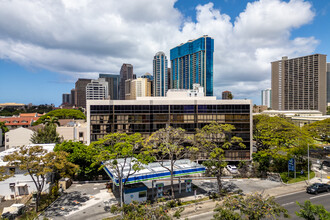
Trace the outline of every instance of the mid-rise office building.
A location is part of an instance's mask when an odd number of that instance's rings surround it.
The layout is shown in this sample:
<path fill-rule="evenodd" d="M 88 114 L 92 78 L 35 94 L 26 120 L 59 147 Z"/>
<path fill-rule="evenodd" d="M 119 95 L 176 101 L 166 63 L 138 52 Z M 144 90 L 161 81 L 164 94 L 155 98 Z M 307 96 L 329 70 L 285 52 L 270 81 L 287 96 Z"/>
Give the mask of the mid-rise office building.
<path fill-rule="evenodd" d="M 261 93 L 261 105 L 264 106 L 268 106 L 266 107 L 271 108 L 271 90 L 270 88 L 268 89 L 262 90 Z"/>
<path fill-rule="evenodd" d="M 325 114 L 326 112 L 326 98 L 327 89 L 326 72 L 326 55 L 316 54 L 290 59 L 287 57 L 283 57 L 282 60 L 271 62 L 272 76 L 272 96 L 271 105 L 273 110 L 318 110 Z"/>
<path fill-rule="evenodd" d="M 78 107 L 86 108 L 86 88 L 87 84 L 91 82 L 91 79 L 85 79 L 79 78 L 75 84 L 75 106 Z"/>
<path fill-rule="evenodd" d="M 327 106 L 330 106 L 330 63 L 327 63 Z"/>
<path fill-rule="evenodd" d="M 233 99 L 233 97 L 231 91 L 223 91 L 222 94 L 222 99 L 224 100 L 229 99 Z"/>
<path fill-rule="evenodd" d="M 154 85 L 153 81 L 154 81 L 153 75 L 151 75 L 151 74 L 147 72 L 148 73 L 146 73 L 140 77 L 143 78 L 147 78 L 150 83 L 151 89 L 151 96 L 154 96 Z"/>
<path fill-rule="evenodd" d="M 216 100 L 216 97 L 209 97 L 197 94 L 204 91 L 202 87 L 201 91 L 198 87 L 197 90 L 169 90 L 166 97 L 143 97 L 136 100 L 87 100 L 88 143 L 92 142 L 104 137 L 106 134 L 114 132 L 121 132 L 130 134 L 139 132 L 146 138 L 154 132 L 167 126 L 180 127 L 186 130 L 188 136 L 195 134 L 197 128 L 201 128 L 214 121 L 221 123 L 231 124 L 235 126 L 234 135 L 242 138 L 246 148 L 241 148 L 237 146 L 233 146 L 226 150 L 225 156 L 228 161 L 250 160 L 252 152 L 252 104 L 251 100 Z"/>
<path fill-rule="evenodd" d="M 207 96 L 213 96 L 213 63 L 214 41 L 211 37 L 206 35 L 194 40 L 190 40 L 186 43 L 180 45 L 170 50 L 171 70 L 171 89 L 192 89 L 193 84 L 197 83 L 204 87 L 204 91 Z"/>
<path fill-rule="evenodd" d="M 130 80 L 126 80 L 126 86 L 125 84 L 126 90 L 126 97 L 125 95 L 126 100 L 134 100 L 138 97 L 144 97 L 151 96 L 151 87 L 152 82 L 147 78 L 136 78 L 138 79 Z"/>
<path fill-rule="evenodd" d="M 123 64 L 120 71 L 120 75 L 119 98 L 121 100 L 125 100 L 125 81 L 129 79 L 133 80 L 134 78 L 133 69 L 133 65 L 129 64 Z"/>
<path fill-rule="evenodd" d="M 164 53 L 165 52 L 159 52 L 154 56 L 153 63 L 153 70 L 154 84 L 153 89 L 154 87 L 154 93 L 153 91 L 154 96 L 166 96 L 166 93 L 168 89 L 168 63 L 167 58 Z"/>
<path fill-rule="evenodd" d="M 65 93 L 63 94 L 62 95 L 62 105 L 66 105 L 70 104 L 71 98 L 71 94 Z"/>
<path fill-rule="evenodd" d="M 86 99 L 89 100 L 100 100 L 109 99 L 108 90 L 108 83 L 104 78 L 100 78 L 96 80 L 93 80 L 89 83 L 87 84 L 86 89 Z"/>
<path fill-rule="evenodd" d="M 119 98 L 120 79 L 120 77 L 119 75 L 111 74 L 99 74 L 99 78 L 104 78 L 107 83 L 108 81 L 108 95 L 110 99 L 114 100 L 118 100 Z"/>
<path fill-rule="evenodd" d="M 70 99 L 71 97 L 70 102 L 71 106 L 75 106 L 75 95 L 76 97 L 75 92 L 76 92 L 75 89 L 72 89 L 71 92 Z"/>

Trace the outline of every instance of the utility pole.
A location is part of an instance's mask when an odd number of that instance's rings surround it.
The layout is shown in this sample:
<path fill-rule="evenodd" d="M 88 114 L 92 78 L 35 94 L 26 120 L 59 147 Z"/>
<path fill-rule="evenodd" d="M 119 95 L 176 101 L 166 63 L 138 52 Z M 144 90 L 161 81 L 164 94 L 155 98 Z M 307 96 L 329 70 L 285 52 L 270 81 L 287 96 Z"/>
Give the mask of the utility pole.
<path fill-rule="evenodd" d="M 308 184 L 309 186 L 310 178 L 310 164 L 309 151 L 309 143 L 308 145 L 308 150 L 307 155 L 308 153 L 307 157 L 308 155 Z"/>

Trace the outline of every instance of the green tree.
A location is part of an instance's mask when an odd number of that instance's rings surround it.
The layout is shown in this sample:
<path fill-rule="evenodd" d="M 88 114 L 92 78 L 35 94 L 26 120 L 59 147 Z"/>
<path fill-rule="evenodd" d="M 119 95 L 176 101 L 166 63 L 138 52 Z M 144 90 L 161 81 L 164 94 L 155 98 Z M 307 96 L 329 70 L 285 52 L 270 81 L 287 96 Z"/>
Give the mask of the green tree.
<path fill-rule="evenodd" d="M 34 125 L 38 125 L 39 124 L 44 123 L 45 120 L 49 117 L 55 117 L 59 119 L 86 119 L 85 115 L 80 111 L 75 109 L 57 109 L 52 111 L 51 111 L 44 115 L 39 118 L 34 124 Z"/>
<path fill-rule="evenodd" d="M 272 117 L 264 115 L 258 115 L 254 116 L 253 137 L 256 143 L 258 150 L 269 149 L 275 147 L 289 147 L 293 146 L 306 145 L 312 141 L 309 135 L 304 131 L 298 127 L 288 121 L 287 119 L 275 116 L 276 117 Z"/>
<path fill-rule="evenodd" d="M 309 133 L 310 133 L 313 138 L 318 141 L 327 142 L 325 143 L 330 143 L 330 118 L 326 119 L 323 119 L 325 120 L 315 122 L 304 126 L 303 129 Z"/>
<path fill-rule="evenodd" d="M 122 213 L 122 215 L 114 219 L 127 220 L 143 220 L 147 219 L 160 220 L 168 220 L 172 219 L 170 215 L 169 214 L 167 207 L 164 205 L 159 205 L 155 207 L 153 207 L 149 204 L 138 203 L 138 202 L 133 201 L 132 203 L 128 204 L 124 204 L 123 207 L 118 206 L 114 204 L 111 208 L 111 213 L 115 214 Z"/>
<path fill-rule="evenodd" d="M 30 175 L 35 185 L 37 190 L 36 207 L 36 212 L 38 212 L 38 208 L 40 199 L 41 192 L 43 191 L 46 181 L 47 175 L 49 175 L 53 172 L 57 173 L 61 176 L 68 176 L 73 174 L 77 170 L 77 166 L 67 161 L 67 152 L 48 152 L 41 146 L 33 146 L 29 147 L 23 146 L 16 151 L 11 154 L 4 157 L 4 161 L 9 163 L 6 165 L 17 167 L 21 170 L 25 172 L 25 175 Z"/>
<path fill-rule="evenodd" d="M 91 147 L 97 151 L 97 154 L 95 158 L 98 163 L 102 163 L 101 169 L 105 166 L 109 168 L 113 171 L 118 178 L 119 183 L 120 195 L 120 203 L 123 207 L 123 189 L 129 177 L 135 173 L 142 168 L 142 160 L 136 152 L 138 151 L 141 146 L 143 139 L 139 133 L 137 133 L 130 135 L 122 133 L 112 133 L 107 135 L 102 139 L 91 144 Z M 128 168 L 128 170 L 124 173 L 124 168 Z"/>
<path fill-rule="evenodd" d="M 62 140 L 62 138 L 60 138 L 58 133 L 56 131 L 56 126 L 49 126 L 47 125 L 42 128 L 40 128 L 35 132 L 32 135 L 30 141 L 35 144 L 55 143 L 60 143 Z"/>
<path fill-rule="evenodd" d="M 330 212 L 329 212 L 321 205 L 314 205 L 308 200 L 306 200 L 303 205 L 298 202 L 295 202 L 299 205 L 301 209 L 300 208 L 299 212 L 295 212 L 295 213 L 297 216 L 307 220 L 317 220 L 315 219 L 324 220 L 329 220 L 330 218 Z"/>
<path fill-rule="evenodd" d="M 95 162 L 95 157 L 98 153 L 91 147 L 79 142 L 74 142 L 70 140 L 71 141 L 65 141 L 61 143 L 56 145 L 54 149 L 55 152 L 59 151 L 63 151 L 68 153 L 68 158 L 67 156 L 68 161 L 79 166 L 79 170 L 77 173 L 77 178 L 83 180 L 87 180 L 85 179 L 91 180 L 99 174 L 99 166 L 97 165 L 92 166 Z"/>
<path fill-rule="evenodd" d="M 223 171 L 227 164 L 225 156 L 225 149 L 236 148 L 245 148 L 245 146 L 242 142 L 242 138 L 231 135 L 235 129 L 234 125 L 226 124 L 221 124 L 216 122 L 212 122 L 211 124 L 205 126 L 201 129 L 197 129 L 195 137 L 195 146 L 202 152 L 208 154 L 207 159 L 203 163 L 204 166 L 207 167 L 207 173 L 217 178 L 218 187 L 219 193 L 221 193 L 222 187 L 222 183 L 221 178 L 223 175 Z"/>
<path fill-rule="evenodd" d="M 0 122 L 0 129 L 2 132 L 2 140 L 4 140 L 5 134 L 5 133 L 9 131 L 10 130 L 6 127 L 5 122 Z M 3 144 L 1 143 L 0 143 L 1 146 Z"/>
<path fill-rule="evenodd" d="M 214 219 L 245 219 L 253 220 L 266 219 L 274 218 L 279 217 L 283 214 L 284 218 L 289 218 L 287 210 L 277 203 L 275 201 L 275 197 L 264 197 L 260 194 L 256 193 L 254 194 L 245 196 L 239 195 L 225 197 L 222 206 L 217 205 L 215 210 L 216 214 L 214 215 Z M 239 210 L 240 214 L 240 217 L 234 212 Z"/>
<path fill-rule="evenodd" d="M 170 172 L 171 186 L 171 197 L 174 198 L 174 185 L 173 181 L 174 175 L 174 166 L 176 161 L 186 157 L 191 149 L 191 147 L 186 145 L 189 140 L 185 137 L 185 130 L 181 128 L 174 128 L 168 125 L 168 127 L 160 129 L 149 136 L 145 143 L 144 154 L 151 157 L 153 161 L 157 161 L 162 167 L 166 169 Z"/>
<path fill-rule="evenodd" d="M 52 116 L 47 116 L 43 122 L 44 125 L 45 123 L 45 126 L 53 126 L 57 127 L 55 126 L 60 126 L 60 124 L 58 118 L 53 116 L 51 117 Z"/>

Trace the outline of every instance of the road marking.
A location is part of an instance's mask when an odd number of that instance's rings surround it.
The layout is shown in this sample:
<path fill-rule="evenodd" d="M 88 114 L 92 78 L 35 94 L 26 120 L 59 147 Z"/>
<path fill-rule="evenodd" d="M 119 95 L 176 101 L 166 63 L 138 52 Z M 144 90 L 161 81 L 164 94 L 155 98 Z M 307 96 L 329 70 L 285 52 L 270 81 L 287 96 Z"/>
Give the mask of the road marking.
<path fill-rule="evenodd" d="M 281 206 L 285 206 L 296 203 L 294 202 L 288 202 L 290 203 L 286 203 Z"/>
<path fill-rule="evenodd" d="M 329 194 L 322 195 L 311 197 L 309 198 L 312 199 L 319 198 L 320 197 L 329 196 L 330 194 L 328 193 Z"/>
<path fill-rule="evenodd" d="M 277 196 L 274 197 L 279 198 L 291 195 L 297 194 L 305 191 L 306 190 L 302 190 L 302 191 L 295 192 L 283 195 Z"/>

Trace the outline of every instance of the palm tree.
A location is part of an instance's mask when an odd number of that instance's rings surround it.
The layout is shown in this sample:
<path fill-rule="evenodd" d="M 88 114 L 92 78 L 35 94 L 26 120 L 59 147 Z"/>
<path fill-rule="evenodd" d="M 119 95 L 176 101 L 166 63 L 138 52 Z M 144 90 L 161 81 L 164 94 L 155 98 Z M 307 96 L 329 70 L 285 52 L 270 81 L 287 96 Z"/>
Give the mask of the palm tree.
<path fill-rule="evenodd" d="M 43 124 L 45 124 L 47 126 L 60 126 L 60 124 L 57 117 L 51 116 L 53 117 L 47 116 L 46 120 L 45 118 Z"/>

